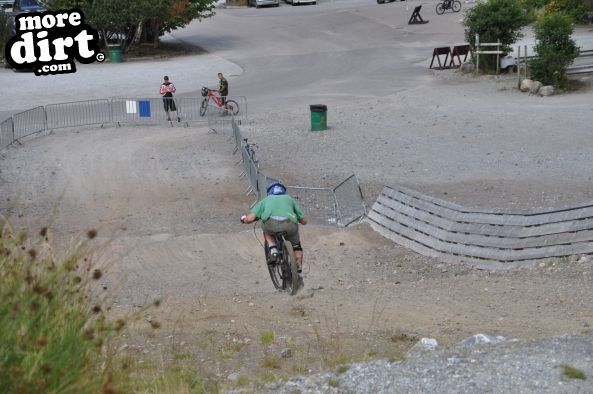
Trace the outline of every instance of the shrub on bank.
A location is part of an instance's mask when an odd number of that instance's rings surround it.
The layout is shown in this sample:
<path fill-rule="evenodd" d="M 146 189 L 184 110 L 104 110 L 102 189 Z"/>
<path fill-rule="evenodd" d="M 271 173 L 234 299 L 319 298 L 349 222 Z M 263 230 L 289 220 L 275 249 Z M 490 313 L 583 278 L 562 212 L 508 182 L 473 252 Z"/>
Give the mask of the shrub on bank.
<path fill-rule="evenodd" d="M 42 229 L 38 240 L 30 240 L 24 232 L 15 233 L 5 220 L 0 225 L 0 333 L 0 381 L 5 392 L 22 393 L 44 392 L 75 393 L 86 393 L 107 392 L 113 388 L 110 359 L 104 352 L 105 345 L 126 323 L 122 320 L 108 323 L 103 306 L 89 304 L 89 286 L 92 281 L 100 278 L 103 272 L 93 268 L 88 240 L 81 241 L 59 262 L 47 248 L 47 229 Z"/>
<path fill-rule="evenodd" d="M 535 25 L 534 29 L 536 41 L 534 49 L 537 56 L 530 61 L 529 65 L 533 79 L 540 81 L 545 85 L 553 85 L 560 88 L 565 87 L 568 81 L 565 70 L 568 65 L 579 55 L 579 49 L 571 38 L 573 30 L 572 22 L 569 16 L 557 13 L 550 13 L 540 18 Z"/>

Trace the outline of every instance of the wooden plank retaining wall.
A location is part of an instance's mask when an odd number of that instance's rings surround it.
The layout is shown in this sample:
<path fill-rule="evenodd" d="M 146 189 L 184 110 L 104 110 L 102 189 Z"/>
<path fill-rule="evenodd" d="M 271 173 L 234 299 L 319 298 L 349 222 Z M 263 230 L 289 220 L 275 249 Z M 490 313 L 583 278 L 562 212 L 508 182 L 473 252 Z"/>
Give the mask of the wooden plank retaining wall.
<path fill-rule="evenodd" d="M 446 262 L 462 262 L 485 268 L 510 268 L 520 266 L 532 266 L 542 259 L 562 257 L 578 254 L 593 254 L 593 204 L 555 210 L 551 209 L 536 211 L 520 211 L 512 212 L 500 209 L 472 209 L 428 196 L 406 188 L 386 186 L 368 214 L 367 220 L 375 230 L 390 239 L 421 254 L 434 257 Z"/>

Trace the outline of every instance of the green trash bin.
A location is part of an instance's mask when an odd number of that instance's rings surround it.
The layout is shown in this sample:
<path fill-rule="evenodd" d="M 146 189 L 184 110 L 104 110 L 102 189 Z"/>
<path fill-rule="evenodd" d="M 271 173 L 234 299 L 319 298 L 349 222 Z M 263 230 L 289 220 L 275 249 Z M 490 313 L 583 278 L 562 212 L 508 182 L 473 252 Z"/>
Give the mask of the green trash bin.
<path fill-rule="evenodd" d="M 121 63 L 122 61 L 122 51 L 119 45 L 115 45 L 113 46 L 109 46 L 108 49 L 109 57 L 111 62 L 114 63 Z"/>
<path fill-rule="evenodd" d="M 310 105 L 311 117 L 311 131 L 321 131 L 327 129 L 327 106 L 322 104 L 316 104 Z"/>

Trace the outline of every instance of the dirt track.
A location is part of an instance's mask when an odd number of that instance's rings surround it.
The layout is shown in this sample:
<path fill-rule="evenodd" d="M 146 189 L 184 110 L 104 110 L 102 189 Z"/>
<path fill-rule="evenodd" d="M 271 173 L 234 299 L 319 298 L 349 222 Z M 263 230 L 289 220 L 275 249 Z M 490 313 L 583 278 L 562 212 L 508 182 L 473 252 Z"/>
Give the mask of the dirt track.
<path fill-rule="evenodd" d="M 163 308 L 151 312 L 152 318 L 163 323 L 163 329 L 155 334 L 140 330 L 124 341 L 125 348 L 140 358 L 172 362 L 198 360 L 202 372 L 223 380 L 241 375 L 255 376 L 259 381 L 332 367 L 346 362 L 377 357 L 396 357 L 420 336 L 432 336 L 447 345 L 479 332 L 521 338 L 536 338 L 591 330 L 593 293 L 590 283 L 593 273 L 592 261 L 551 263 L 533 270 L 496 272 L 476 271 L 460 265 L 446 265 L 412 253 L 375 234 L 366 224 L 348 229 L 304 227 L 303 234 L 307 262 L 304 289 L 296 298 L 274 291 L 263 263 L 261 249 L 251 226 L 241 226 L 237 219 L 251 201 L 243 193 L 246 180 L 239 179 L 231 144 L 221 135 L 209 134 L 206 128 L 138 128 L 112 128 L 75 132 L 61 131 L 7 150 L 2 160 L 3 195 L 1 212 L 24 212 L 23 221 L 32 229 L 43 226 L 55 201 L 60 201 L 60 212 L 53 225 L 57 239 L 64 240 L 99 225 L 99 242 L 109 241 L 103 254 L 111 266 L 101 284 L 119 312 L 131 311 L 154 298 L 165 298 Z M 276 334 L 272 344 L 260 343 L 260 334 L 269 330 Z M 291 348 L 292 356 L 281 359 L 280 352 Z M 265 363 L 272 356 L 278 363 L 271 366 Z"/>

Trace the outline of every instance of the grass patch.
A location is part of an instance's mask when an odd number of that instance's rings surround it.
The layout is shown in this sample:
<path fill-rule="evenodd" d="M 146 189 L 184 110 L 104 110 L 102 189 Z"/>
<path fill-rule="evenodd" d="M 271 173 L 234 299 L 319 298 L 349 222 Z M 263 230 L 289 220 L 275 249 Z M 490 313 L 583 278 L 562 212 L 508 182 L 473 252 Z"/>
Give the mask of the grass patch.
<path fill-rule="evenodd" d="M 349 366 L 347 365 L 341 365 L 336 369 L 337 373 L 342 374 L 349 370 Z"/>
<path fill-rule="evenodd" d="M 177 352 L 173 354 L 173 356 L 174 360 L 179 361 L 184 360 L 188 360 L 192 358 L 192 354 L 188 352 L 181 352 L 177 353 Z"/>
<path fill-rule="evenodd" d="M 391 342 L 396 343 L 416 342 L 417 338 L 411 335 L 409 335 L 405 333 L 399 332 L 395 332 L 397 333 L 392 334 L 390 338 Z"/>
<path fill-rule="evenodd" d="M 339 385 L 339 380 L 335 378 L 330 378 L 328 382 L 328 385 L 332 387 L 337 388 Z"/>
<path fill-rule="evenodd" d="M 198 394 L 209 393 L 218 391 L 218 384 L 214 382 L 203 380 L 199 374 L 190 372 L 188 369 L 181 367 L 169 368 L 166 371 L 154 373 L 152 375 L 144 374 L 136 376 L 130 383 L 129 387 L 121 387 L 122 392 L 172 394 L 176 393 L 185 394 Z"/>
<path fill-rule="evenodd" d="M 268 345 L 274 342 L 275 340 L 275 336 L 274 332 L 270 331 L 264 331 L 260 332 L 260 343 L 263 345 Z"/>
<path fill-rule="evenodd" d="M 237 386 L 240 387 L 244 387 L 248 385 L 251 381 L 251 379 L 246 375 L 240 375 L 236 383 Z"/>
<path fill-rule="evenodd" d="M 328 366 L 333 367 L 349 363 L 352 361 L 352 357 L 350 355 L 343 353 L 336 353 L 338 354 L 326 355 L 325 357 L 325 361 Z"/>
<path fill-rule="evenodd" d="M 110 340 L 126 327 L 128 321 L 124 319 L 109 321 L 106 314 L 108 307 L 97 300 L 91 302 L 89 287 L 103 276 L 103 272 L 93 265 L 91 239 L 96 236 L 96 230 L 92 230 L 61 258 L 54 256 L 48 241 L 48 228 L 43 228 L 35 239 L 30 239 L 24 231 L 14 233 L 8 222 L 0 220 L 0 333 L 0 380 L 5 392 L 72 392 L 87 393 L 111 390 L 114 384 L 108 356 L 102 350 Z"/>
<path fill-rule="evenodd" d="M 563 364 L 559 366 L 562 370 L 562 374 L 567 377 L 570 378 L 575 379 L 586 380 L 586 376 L 583 371 L 580 370 L 568 364 Z"/>
<path fill-rule="evenodd" d="M 258 375 L 259 380 L 264 381 L 262 382 L 270 383 L 274 382 L 278 380 L 278 378 L 275 374 L 270 371 L 264 371 Z"/>
<path fill-rule="evenodd" d="M 395 362 L 399 362 L 404 360 L 405 358 L 404 354 L 400 352 L 396 352 L 391 354 L 390 354 L 388 358 L 388 361 L 392 363 Z"/>
<path fill-rule="evenodd" d="M 273 355 L 265 355 L 262 361 L 262 366 L 266 368 L 270 368 L 279 369 L 280 367 L 280 359 L 277 357 Z"/>
<path fill-rule="evenodd" d="M 160 301 L 144 307 L 130 315 L 114 317 L 107 299 L 112 298 L 108 288 L 98 283 L 106 274 L 94 261 L 96 252 L 103 246 L 96 240 L 97 230 L 90 230 L 65 253 L 57 252 L 50 243 L 49 228 L 43 228 L 36 236 L 30 237 L 23 231 L 15 232 L 8 222 L 0 217 L 0 380 L 3 392 L 12 393 L 161 393 L 201 393 L 217 391 L 217 383 L 203 380 L 199 372 L 182 365 L 167 367 L 142 360 L 131 354 L 116 354 L 117 343 L 121 343 L 130 326 L 145 320 L 147 308 L 160 306 Z M 191 359 L 191 353 L 179 352 L 172 357 L 177 360 Z M 148 336 L 161 326 L 160 322 L 150 320 Z"/>

